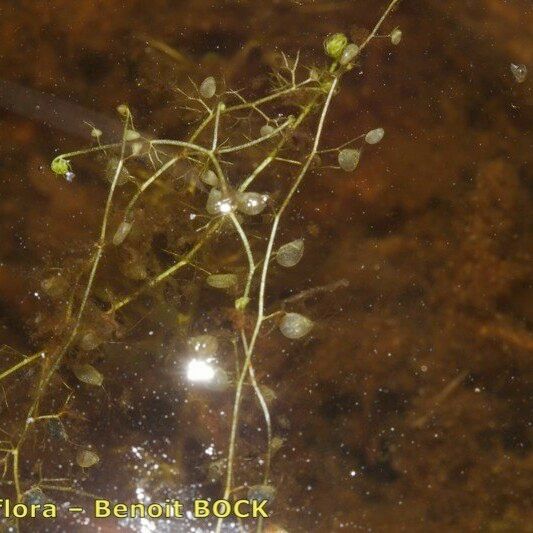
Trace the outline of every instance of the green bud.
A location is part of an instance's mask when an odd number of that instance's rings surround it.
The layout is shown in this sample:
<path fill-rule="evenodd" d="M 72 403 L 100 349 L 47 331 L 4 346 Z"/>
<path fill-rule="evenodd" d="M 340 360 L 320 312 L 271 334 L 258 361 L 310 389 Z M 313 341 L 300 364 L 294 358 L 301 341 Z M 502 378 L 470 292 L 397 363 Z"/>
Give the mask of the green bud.
<path fill-rule="evenodd" d="M 126 105 L 128 104 L 120 104 L 116 109 L 119 114 L 125 117 L 127 117 L 130 115 L 130 111 L 128 106 Z"/>
<path fill-rule="evenodd" d="M 244 310 L 248 304 L 250 300 L 248 297 L 243 296 L 235 300 L 235 308 L 240 311 Z"/>
<path fill-rule="evenodd" d="M 70 171 L 70 162 L 62 157 L 63 156 L 59 156 L 53 160 L 51 164 L 51 168 L 54 173 L 60 175 L 64 175 L 68 172 Z"/>
<path fill-rule="evenodd" d="M 348 43 L 348 38 L 343 33 L 337 33 L 332 35 L 328 36 L 324 42 L 324 47 L 326 54 L 334 59 L 339 59 Z"/>

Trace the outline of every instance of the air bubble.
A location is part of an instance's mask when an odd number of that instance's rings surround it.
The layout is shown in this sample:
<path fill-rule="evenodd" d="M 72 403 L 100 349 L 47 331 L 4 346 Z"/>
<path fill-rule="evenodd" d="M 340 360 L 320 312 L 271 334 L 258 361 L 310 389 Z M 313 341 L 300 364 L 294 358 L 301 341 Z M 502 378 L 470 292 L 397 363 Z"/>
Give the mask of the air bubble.
<path fill-rule="evenodd" d="M 210 76 L 203 81 L 200 86 L 199 90 L 200 94 L 203 98 L 210 99 L 215 95 L 216 91 L 216 82 L 214 77 Z"/>
<path fill-rule="evenodd" d="M 260 130 L 260 135 L 263 137 L 270 135 L 275 131 L 274 128 L 275 127 L 270 126 L 272 125 L 266 124 L 262 126 Z"/>
<path fill-rule="evenodd" d="M 91 450 L 85 449 L 81 449 L 83 450 L 79 450 L 76 456 L 76 461 L 79 466 L 83 468 L 89 468 L 99 463 L 100 459 L 96 453 Z"/>
<path fill-rule="evenodd" d="M 277 395 L 274 390 L 269 387 L 265 385 L 260 385 L 260 390 L 263 397 L 268 404 L 272 403 L 273 401 L 277 399 Z"/>
<path fill-rule="evenodd" d="M 370 131 L 365 135 L 365 141 L 369 144 L 373 145 L 378 143 L 383 139 L 385 132 L 383 128 L 378 128 Z"/>
<path fill-rule="evenodd" d="M 107 181 L 111 183 L 115 179 L 115 175 L 118 167 L 120 163 L 120 159 L 115 157 L 111 157 L 108 162 L 106 168 L 105 173 L 105 177 Z M 117 185 L 121 186 L 130 180 L 131 176 L 127 168 L 123 165 L 122 165 L 117 181 Z"/>
<path fill-rule="evenodd" d="M 253 500 L 262 501 L 264 500 L 273 501 L 276 491 L 274 487 L 270 485 L 255 485 L 249 487 L 247 496 L 248 500 Z"/>
<path fill-rule="evenodd" d="M 226 289 L 231 287 L 237 284 L 238 279 L 235 274 L 214 274 L 207 277 L 206 281 L 208 285 L 214 288 L 222 289 Z"/>
<path fill-rule="evenodd" d="M 73 367 L 72 371 L 78 380 L 84 383 L 95 386 L 101 386 L 103 382 L 103 375 L 91 365 L 86 363 L 86 364 L 77 365 Z"/>
<path fill-rule="evenodd" d="M 200 179 L 206 184 L 212 187 L 216 187 L 217 186 L 219 181 L 217 176 L 215 172 L 214 171 L 209 169 L 205 172 L 201 174 Z"/>
<path fill-rule="evenodd" d="M 43 505 L 49 503 L 50 501 L 44 493 L 41 488 L 34 486 L 25 492 L 22 497 L 22 500 L 24 504 L 29 506 L 34 505 Z"/>
<path fill-rule="evenodd" d="M 268 200 L 268 195 L 261 194 L 254 192 L 246 192 L 242 193 L 238 193 L 236 197 L 237 208 L 244 214 L 249 215 L 256 215 L 261 213 L 265 208 L 267 204 Z"/>
<path fill-rule="evenodd" d="M 276 261 L 282 266 L 288 268 L 295 266 L 298 262 L 302 259 L 304 251 L 304 239 L 297 239 L 281 246 L 278 250 L 276 257 Z"/>
<path fill-rule="evenodd" d="M 122 244 L 122 243 L 130 232 L 132 227 L 132 223 L 127 221 L 123 221 L 119 226 L 113 237 L 112 241 L 115 246 Z"/>
<path fill-rule="evenodd" d="M 306 317 L 298 313 L 286 313 L 282 319 L 279 327 L 282 334 L 289 339 L 299 339 L 305 336 L 310 332 L 314 325 L 312 321 Z"/>
<path fill-rule="evenodd" d="M 83 335 L 80 340 L 79 345 L 80 349 L 86 351 L 90 351 L 94 350 L 100 346 L 103 342 L 103 340 L 95 331 L 89 331 Z"/>
<path fill-rule="evenodd" d="M 398 28 L 396 28 L 391 32 L 390 37 L 391 43 L 395 46 L 399 44 L 401 42 L 402 36 L 402 31 Z"/>
<path fill-rule="evenodd" d="M 50 277 L 46 279 L 41 282 L 41 287 L 45 293 L 49 296 L 54 297 L 58 297 L 62 295 L 66 291 L 68 287 L 68 283 L 66 279 L 59 274 L 58 275 Z"/>
<path fill-rule="evenodd" d="M 523 83 L 526 79 L 528 71 L 526 65 L 524 64 L 516 64 L 513 63 L 510 65 L 510 69 L 517 83 Z"/>
<path fill-rule="evenodd" d="M 207 200 L 206 207 L 207 212 L 213 215 L 220 214 L 227 214 L 233 211 L 234 207 L 232 199 L 228 197 L 224 197 L 221 191 L 213 187 L 210 192 Z"/>
<path fill-rule="evenodd" d="M 355 59 L 355 58 L 359 53 L 359 48 L 356 44 L 352 43 L 347 46 L 346 47 L 343 52 L 339 61 L 340 65 L 346 65 Z"/>
<path fill-rule="evenodd" d="M 48 430 L 52 438 L 59 440 L 64 440 L 64 441 L 68 440 L 68 436 L 64 426 L 62 422 L 59 418 L 50 418 L 48 422 Z"/>
<path fill-rule="evenodd" d="M 347 148 L 340 151 L 338 155 L 338 163 L 342 170 L 349 172 L 353 171 L 357 166 L 359 162 L 360 156 L 360 150 Z"/>

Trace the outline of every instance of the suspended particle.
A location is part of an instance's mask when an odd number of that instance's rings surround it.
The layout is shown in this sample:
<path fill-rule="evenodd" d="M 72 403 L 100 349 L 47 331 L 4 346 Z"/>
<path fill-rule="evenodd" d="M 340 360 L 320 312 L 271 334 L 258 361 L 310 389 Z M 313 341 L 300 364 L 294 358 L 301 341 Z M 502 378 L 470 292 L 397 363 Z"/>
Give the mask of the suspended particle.
<path fill-rule="evenodd" d="M 189 338 L 187 342 L 188 346 L 193 350 L 195 355 L 203 357 L 211 357 L 215 356 L 218 350 L 218 341 L 216 337 L 212 335 L 207 334 L 203 335 L 200 335 Z"/>
<path fill-rule="evenodd" d="M 273 501 L 275 496 L 276 490 L 272 485 L 255 485 L 249 487 L 247 496 L 248 500 L 253 500 L 262 501 L 264 500 Z"/>
<path fill-rule="evenodd" d="M 221 191 L 215 188 L 212 188 L 208 196 L 206 205 L 206 209 L 208 213 L 213 215 L 222 214 L 228 214 L 234 210 L 234 203 L 232 198 L 224 196 Z"/>
<path fill-rule="evenodd" d="M 270 448 L 273 455 L 279 451 L 283 446 L 285 441 L 282 437 L 276 436 L 274 436 L 271 441 L 270 444 Z"/>
<path fill-rule="evenodd" d="M 401 42 L 402 36 L 402 32 L 399 28 L 395 28 L 390 34 L 390 38 L 392 45 L 396 46 L 397 45 Z"/>
<path fill-rule="evenodd" d="M 98 455 L 93 451 L 88 449 L 82 449 L 77 452 L 76 457 L 76 462 L 80 467 L 85 468 L 89 468 L 99 463 L 100 459 Z"/>
<path fill-rule="evenodd" d="M 283 415 L 277 417 L 277 421 L 281 428 L 285 430 L 290 430 L 292 425 L 291 426 L 291 422 L 287 416 Z"/>
<path fill-rule="evenodd" d="M 365 136 L 365 141 L 369 144 L 373 145 L 378 143 L 383 139 L 385 132 L 383 128 L 377 128 L 368 132 Z"/>
<path fill-rule="evenodd" d="M 68 439 L 68 435 L 62 422 L 60 418 L 55 417 L 48 420 L 48 430 L 51 437 L 57 440 L 62 440 L 66 441 Z"/>
<path fill-rule="evenodd" d="M 105 171 L 105 179 L 111 183 L 115 178 L 118 167 L 120 163 L 120 159 L 113 157 L 108 161 Z M 117 185 L 123 185 L 132 178 L 127 168 L 123 164 L 117 179 Z"/>
<path fill-rule="evenodd" d="M 260 132 L 261 137 L 265 137 L 270 135 L 275 131 L 274 127 L 268 124 L 266 124 L 261 127 Z"/>
<path fill-rule="evenodd" d="M 100 346 L 103 342 L 103 338 L 94 331 L 87 331 L 81 338 L 79 344 L 79 348 L 85 351 L 90 351 L 94 350 Z"/>
<path fill-rule="evenodd" d="M 523 83 L 526 79 L 528 72 L 527 68 L 525 64 L 516 64 L 512 63 L 510 66 L 510 69 L 517 83 Z"/>
<path fill-rule="evenodd" d="M 202 173 L 200 177 L 201 181 L 208 185 L 212 187 L 214 187 L 218 186 L 219 181 L 217 176 L 215 172 L 214 171 L 210 169 L 203 173 Z"/>
<path fill-rule="evenodd" d="M 58 297 L 65 293 L 68 287 L 68 283 L 66 279 L 59 273 L 58 275 L 50 277 L 46 279 L 41 282 L 41 287 L 45 293 L 49 296 L 54 297 Z"/>
<path fill-rule="evenodd" d="M 359 48 L 356 44 L 352 43 L 347 45 L 342 54 L 340 58 L 339 63 L 344 66 L 350 63 L 356 58 L 359 53 Z"/>
<path fill-rule="evenodd" d="M 101 386 L 103 382 L 103 375 L 90 364 L 81 364 L 73 367 L 73 372 L 77 379 L 82 382 L 94 386 Z"/>
<path fill-rule="evenodd" d="M 201 84 L 199 90 L 200 94 L 203 98 L 210 99 L 215 95 L 216 91 L 216 82 L 214 77 L 210 76 L 205 79 Z"/>
<path fill-rule="evenodd" d="M 65 174 L 65 179 L 68 183 L 72 183 L 76 176 L 75 173 L 71 171 L 67 171 Z"/>
<path fill-rule="evenodd" d="M 297 239 L 281 246 L 280 247 L 276 255 L 276 260 L 278 264 L 284 267 L 289 268 L 295 266 L 302 259 L 304 252 L 304 239 Z"/>
<path fill-rule="evenodd" d="M 112 241 L 115 246 L 119 246 L 123 242 L 130 232 L 132 227 L 132 223 L 128 221 L 124 220 L 119 226 L 114 235 Z"/>
<path fill-rule="evenodd" d="M 317 154 L 315 154 L 312 159 L 310 165 L 310 169 L 316 169 L 321 167 L 323 163 L 321 157 Z"/>
<path fill-rule="evenodd" d="M 281 320 L 279 327 L 282 334 L 289 339 L 299 339 L 307 335 L 313 327 L 314 323 L 306 317 L 298 313 L 286 313 Z"/>
<path fill-rule="evenodd" d="M 239 192 L 236 196 L 236 202 L 238 210 L 244 214 L 253 216 L 261 213 L 265 208 L 268 202 L 268 195 L 256 193 L 257 192 Z"/>
<path fill-rule="evenodd" d="M 238 280 L 237 276 L 234 274 L 214 274 L 207 277 L 206 281 L 208 285 L 214 288 L 222 289 L 226 289 L 236 285 Z"/>
<path fill-rule="evenodd" d="M 260 385 L 260 390 L 263 397 L 267 403 L 271 403 L 275 400 L 277 399 L 277 395 L 274 390 L 269 387 L 265 385 Z"/>
<path fill-rule="evenodd" d="M 208 472 L 209 476 L 215 480 L 221 478 L 225 472 L 227 460 L 224 458 L 216 460 L 210 463 L 208 467 Z"/>
<path fill-rule="evenodd" d="M 346 148 L 340 151 L 338 155 L 338 163 L 342 170 L 349 172 L 355 170 L 359 162 L 360 156 L 360 150 L 356 149 Z"/>
<path fill-rule="evenodd" d="M 51 501 L 44 493 L 40 487 L 32 487 L 22 495 L 22 500 L 24 504 L 28 506 L 35 505 L 43 505 Z"/>

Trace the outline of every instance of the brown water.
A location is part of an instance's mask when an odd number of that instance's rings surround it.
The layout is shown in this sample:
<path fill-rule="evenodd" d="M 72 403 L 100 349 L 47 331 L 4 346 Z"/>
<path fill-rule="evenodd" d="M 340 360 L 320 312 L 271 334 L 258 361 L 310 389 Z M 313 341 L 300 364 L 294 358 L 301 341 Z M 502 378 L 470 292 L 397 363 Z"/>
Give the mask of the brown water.
<path fill-rule="evenodd" d="M 366 150 L 355 174 L 325 169 L 307 179 L 282 226 L 282 238 L 306 237 L 304 261 L 272 279 L 267 304 L 273 308 L 291 294 L 345 280 L 350 284 L 308 299 L 299 309 L 317 321 L 311 337 L 302 342 L 289 342 L 273 331 L 263 338 L 256 373 L 277 396 L 270 406 L 275 434 L 285 441 L 274 457 L 271 481 L 278 491 L 267 526 L 271 532 L 390 531 L 532 531 L 531 490 L 532 297 L 531 282 L 531 75 L 519 85 L 510 73 L 511 62 L 533 66 L 533 12 L 529 1 L 405 1 L 386 23 L 385 33 L 398 25 L 404 33 L 400 46 L 392 48 L 385 39 L 372 42 L 359 65 L 344 79 L 328 118 L 323 144 L 331 147 L 379 125 L 387 131 L 383 142 Z M 322 38 L 335 30 L 358 36 L 358 27 L 371 28 L 386 5 L 372 1 L 183 2 L 170 0 L 36 3 L 4 0 L 0 5 L 0 76 L 11 83 L 0 86 L 0 343 L 30 355 L 62 333 L 57 307 L 42 293 L 41 281 L 66 264 L 72 274 L 94 249 L 107 188 L 95 162 L 80 163 L 73 184 L 56 179 L 48 169 L 52 157 L 87 144 L 85 121 L 105 125 L 106 134 L 117 127 L 115 106 L 128 101 L 138 129 L 150 135 L 179 139 L 187 128 L 188 113 L 180 109 L 174 87 L 210 74 L 257 97 L 278 52 L 301 53 L 308 65 L 323 62 Z M 104 376 L 104 389 L 79 384 L 66 363 L 53 383 L 51 406 L 65 396 L 62 381 L 73 389 L 72 414 L 64 421 L 69 441 L 38 432 L 28 438 L 21 467 L 24 491 L 44 478 L 69 478 L 57 484 L 77 492 L 46 491 L 52 501 L 89 504 L 82 491 L 117 500 L 221 497 L 222 481 L 208 465 L 226 453 L 233 393 L 200 391 L 184 381 L 182 342 L 189 328 L 228 328 L 232 318 L 213 311 L 224 301 L 192 283 L 190 274 L 177 275 L 153 300 L 141 300 L 117 318 L 124 326 L 101 350 L 94 363 Z M 31 531 L 210 531 L 214 522 L 184 519 L 170 523 L 63 518 L 58 521 L 21 522 L 21 529 Z M 260 484 L 264 423 L 249 386 L 245 390 L 238 456 L 238 481 Z M 32 365 L 0 382 L 0 429 L 14 439 L 39 374 Z M 162 198 L 159 218 L 149 214 L 144 222 L 160 235 L 173 220 L 172 204 Z M 76 446 L 90 444 L 101 456 L 100 464 L 84 471 L 75 464 Z M 104 266 L 99 285 L 121 293 L 125 288 L 117 272 Z M 0 373 L 20 359 L 6 350 L 0 358 Z M 8 474 L 0 485 L 0 497 L 14 497 Z M 160 255 L 148 268 L 156 274 L 168 258 Z M 180 324 L 178 313 L 188 315 L 193 325 Z M 162 43 L 173 48 L 174 58 L 162 51 Z"/>

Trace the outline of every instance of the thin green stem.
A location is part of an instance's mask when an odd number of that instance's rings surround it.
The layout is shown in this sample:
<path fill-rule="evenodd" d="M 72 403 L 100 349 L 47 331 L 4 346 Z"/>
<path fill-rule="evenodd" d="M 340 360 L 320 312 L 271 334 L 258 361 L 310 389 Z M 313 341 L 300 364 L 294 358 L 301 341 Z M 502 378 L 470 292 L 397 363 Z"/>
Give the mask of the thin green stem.
<path fill-rule="evenodd" d="M 44 352 L 41 351 L 33 355 L 22 360 L 22 361 L 0 374 L 0 381 L 8 376 L 13 373 L 27 365 L 32 363 L 38 359 L 44 356 Z"/>
<path fill-rule="evenodd" d="M 265 300 L 265 294 L 267 282 L 268 270 L 275 240 L 281 217 L 291 200 L 301 182 L 305 176 L 318 149 L 323 130 L 325 119 L 340 77 L 335 76 L 328 92 L 320 117 L 312 149 L 289 191 L 274 218 L 262 268 L 257 309 L 257 316 L 250 342 L 246 346 L 245 360 L 237 383 L 234 402 L 233 416 L 228 449 L 228 456 L 225 488 L 223 498 L 227 499 L 231 493 L 232 487 L 237 428 L 239 423 L 240 405 L 242 397 L 242 390 L 245 378 L 249 371 L 255 347 L 264 318 Z M 218 519 L 216 533 L 221 531 L 223 519 Z"/>
<path fill-rule="evenodd" d="M 243 150 L 251 147 L 261 143 L 273 137 L 278 134 L 293 123 L 295 118 L 289 117 L 283 124 L 268 134 L 243 144 L 222 149 L 218 149 L 218 153 L 229 153 Z"/>

